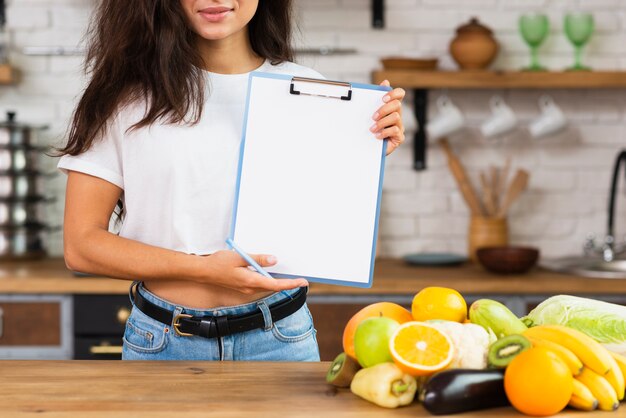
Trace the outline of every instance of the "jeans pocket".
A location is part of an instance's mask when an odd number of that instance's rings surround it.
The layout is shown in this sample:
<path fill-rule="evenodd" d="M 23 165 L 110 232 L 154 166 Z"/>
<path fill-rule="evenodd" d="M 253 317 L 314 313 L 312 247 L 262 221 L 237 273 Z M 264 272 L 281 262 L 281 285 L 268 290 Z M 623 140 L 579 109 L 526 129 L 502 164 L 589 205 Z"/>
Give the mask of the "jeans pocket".
<path fill-rule="evenodd" d="M 314 331 L 314 326 L 311 314 L 306 304 L 304 304 L 300 309 L 291 315 L 278 321 L 273 324 L 272 331 L 275 337 L 279 340 L 285 342 L 299 342 L 311 336 Z"/>
<path fill-rule="evenodd" d="M 133 307 L 130 315 L 127 321 L 125 331 L 123 337 L 123 343 L 129 349 L 142 353 L 158 353 L 165 349 L 168 339 L 169 327 L 147 316 L 137 308 Z"/>

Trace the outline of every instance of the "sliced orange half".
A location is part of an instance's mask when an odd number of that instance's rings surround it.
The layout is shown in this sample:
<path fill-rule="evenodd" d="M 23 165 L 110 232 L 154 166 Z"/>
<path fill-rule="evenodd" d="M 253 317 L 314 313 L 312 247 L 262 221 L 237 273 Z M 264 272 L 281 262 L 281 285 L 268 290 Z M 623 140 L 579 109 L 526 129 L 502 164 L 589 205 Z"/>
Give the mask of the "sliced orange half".
<path fill-rule="evenodd" d="M 403 324 L 395 331 L 390 340 L 390 351 L 396 365 L 405 372 L 414 376 L 424 376 L 429 375 L 444 369 L 450 364 L 453 358 L 455 349 L 451 340 L 446 334 L 431 326 L 421 322 L 412 321 Z"/>

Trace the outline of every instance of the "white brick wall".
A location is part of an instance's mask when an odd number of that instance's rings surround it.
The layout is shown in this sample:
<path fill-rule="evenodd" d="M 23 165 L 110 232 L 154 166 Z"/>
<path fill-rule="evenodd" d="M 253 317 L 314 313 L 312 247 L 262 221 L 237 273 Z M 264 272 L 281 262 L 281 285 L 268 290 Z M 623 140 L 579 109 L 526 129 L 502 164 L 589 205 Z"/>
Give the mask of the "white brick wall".
<path fill-rule="evenodd" d="M 626 97 L 623 91 L 548 91 L 564 110 L 570 123 L 567 132 L 541 140 L 532 140 L 524 127 L 538 114 L 537 101 L 541 91 L 491 91 L 470 90 L 447 92 L 453 101 L 463 110 L 468 120 L 468 130 L 451 137 L 452 145 L 476 181 L 478 171 L 494 164 L 502 165 L 507 156 L 513 156 L 513 167 L 523 167 L 531 172 L 530 189 L 512 210 L 510 224 L 513 243 L 538 245 L 548 257 L 578 252 L 586 235 L 590 233 L 602 234 L 605 228 L 607 195 L 613 159 L 619 149 L 626 147 Z M 585 62 L 597 69 L 626 69 L 626 0 L 387 0 L 386 29 L 371 29 L 370 0 L 296 0 L 300 32 L 295 43 L 300 47 L 322 47 L 357 48 L 357 55 L 333 56 L 300 56 L 297 61 L 315 68 L 329 78 L 369 82 L 371 71 L 378 68 L 380 57 L 400 54 L 440 56 L 441 67 L 452 70 L 455 66 L 447 51 L 455 28 L 475 15 L 493 28 L 501 45 L 501 52 L 495 64 L 496 68 L 513 69 L 526 65 L 529 59 L 527 48 L 517 33 L 517 18 L 525 11 L 542 10 L 551 17 L 552 34 L 541 50 L 541 62 L 553 69 L 560 69 L 572 64 L 572 49 L 562 32 L 563 13 L 575 5 L 594 12 L 597 31 L 585 53 Z M 22 70 L 23 78 L 16 87 L 0 87 L 0 112 L 16 108 L 22 121 L 50 124 L 42 142 L 58 144 L 62 142 L 68 118 L 84 84 L 80 71 L 81 57 L 28 57 L 19 52 L 26 46 L 75 46 L 80 43 L 95 0 L 11 0 L 7 11 L 12 62 Z M 411 170 L 411 140 L 388 159 L 381 224 L 381 254 L 395 256 L 421 251 L 466 251 L 467 209 L 446 166 L 446 161 L 436 143 L 429 148 L 429 170 L 418 173 Z M 487 101 L 493 93 L 501 94 L 518 114 L 523 127 L 500 142 L 486 141 L 477 128 L 489 114 Z M 48 212 L 49 224 L 62 223 L 64 176 L 58 176 L 47 181 L 49 192 L 59 197 Z M 51 233 L 49 241 L 50 252 L 58 256 L 63 252 L 61 233 Z M 626 198 L 619 201 L 619 233 L 626 234 Z M 433 100 L 443 92 L 435 91 L 430 94 Z M 54 161 L 48 160 L 47 165 L 54 168 Z"/>

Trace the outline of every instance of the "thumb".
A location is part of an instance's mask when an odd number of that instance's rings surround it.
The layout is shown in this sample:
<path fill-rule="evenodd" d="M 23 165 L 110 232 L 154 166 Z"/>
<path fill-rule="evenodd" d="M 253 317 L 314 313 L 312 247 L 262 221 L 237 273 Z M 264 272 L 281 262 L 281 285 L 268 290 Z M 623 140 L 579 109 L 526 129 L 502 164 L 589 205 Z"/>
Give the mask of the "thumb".
<path fill-rule="evenodd" d="M 271 266 L 277 263 L 277 260 L 275 256 L 271 255 L 250 254 L 250 255 L 261 267 Z"/>
<path fill-rule="evenodd" d="M 390 86 L 390 82 L 387 80 L 385 80 L 381 82 L 380 85 L 383 86 L 389 87 Z"/>

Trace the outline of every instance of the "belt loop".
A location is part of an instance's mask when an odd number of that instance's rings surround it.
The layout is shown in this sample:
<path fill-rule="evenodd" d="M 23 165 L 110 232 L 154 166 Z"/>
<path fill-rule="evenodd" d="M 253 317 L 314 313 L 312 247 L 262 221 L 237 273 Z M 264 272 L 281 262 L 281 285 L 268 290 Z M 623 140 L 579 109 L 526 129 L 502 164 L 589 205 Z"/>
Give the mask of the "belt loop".
<path fill-rule="evenodd" d="M 261 301 L 257 303 L 257 304 L 263 315 L 264 321 L 264 331 L 268 331 L 272 329 L 273 323 L 271 313 L 268 306 L 265 302 L 266 301 Z"/>
<path fill-rule="evenodd" d="M 139 285 L 140 281 L 133 281 L 130 286 L 129 291 L 129 298 L 132 305 L 134 305 L 135 304 L 134 299 L 133 288 L 135 288 Z"/>
<path fill-rule="evenodd" d="M 183 310 L 183 307 L 177 306 L 176 306 L 173 312 L 172 317 L 172 321 L 170 325 L 171 328 L 175 329 L 174 324 L 177 320 L 177 316 L 181 314 Z"/>
<path fill-rule="evenodd" d="M 219 361 L 223 361 L 225 360 L 224 351 L 224 341 L 223 337 L 217 337 L 217 341 L 219 354 Z"/>

